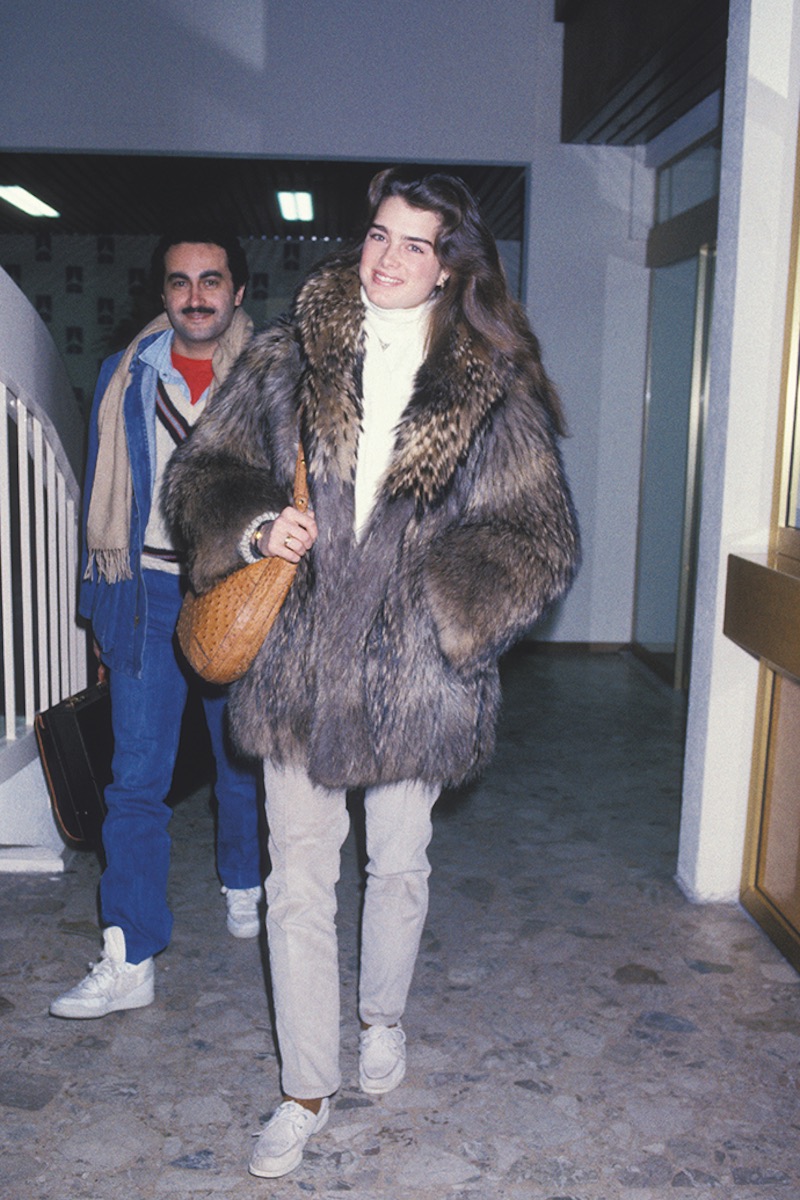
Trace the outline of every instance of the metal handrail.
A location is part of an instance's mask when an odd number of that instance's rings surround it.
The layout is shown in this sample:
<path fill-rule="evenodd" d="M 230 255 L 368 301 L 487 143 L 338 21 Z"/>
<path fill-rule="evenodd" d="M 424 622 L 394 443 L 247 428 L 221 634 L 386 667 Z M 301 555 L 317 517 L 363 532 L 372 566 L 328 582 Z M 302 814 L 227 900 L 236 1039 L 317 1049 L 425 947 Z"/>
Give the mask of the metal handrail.
<path fill-rule="evenodd" d="M 2 702 L 0 750 L 32 728 L 36 713 L 86 686 L 86 632 L 75 619 L 79 549 L 79 523 L 84 423 L 61 359 L 43 322 L 9 277 L 0 269 L 0 631 L 0 698 Z"/>

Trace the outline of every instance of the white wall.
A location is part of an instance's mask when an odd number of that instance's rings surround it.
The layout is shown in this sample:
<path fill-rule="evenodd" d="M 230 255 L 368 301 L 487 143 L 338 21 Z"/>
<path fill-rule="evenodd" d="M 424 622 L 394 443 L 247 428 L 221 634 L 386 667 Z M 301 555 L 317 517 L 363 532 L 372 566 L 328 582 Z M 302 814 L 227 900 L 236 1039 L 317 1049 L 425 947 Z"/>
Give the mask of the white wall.
<path fill-rule="evenodd" d="M 716 288 L 712 332 L 710 392 L 693 665 L 688 726 L 678 881 L 689 896 L 706 900 L 736 899 L 739 890 L 753 740 L 757 663 L 722 634 L 727 554 L 766 550 L 768 544 L 787 294 L 800 80 L 800 0 L 731 0 L 726 86 Z"/>
<path fill-rule="evenodd" d="M 638 155 L 620 150 L 559 145 L 561 26 L 554 23 L 552 0 L 507 0 L 496 6 L 481 0 L 335 0 L 205 0 L 127 0 L 122 6 L 96 0 L 57 5 L 50 0 L 30 0 L 3 15 L 0 67 L 5 99 L 0 144 L 5 149 L 88 150 L 404 160 L 513 162 L 529 166 L 527 301 L 549 370 L 562 392 L 572 433 L 564 451 L 584 535 L 584 565 L 569 599 L 546 625 L 547 635 L 562 640 L 626 643 L 630 639 L 647 298 L 643 243 L 649 210 L 649 179 Z"/>

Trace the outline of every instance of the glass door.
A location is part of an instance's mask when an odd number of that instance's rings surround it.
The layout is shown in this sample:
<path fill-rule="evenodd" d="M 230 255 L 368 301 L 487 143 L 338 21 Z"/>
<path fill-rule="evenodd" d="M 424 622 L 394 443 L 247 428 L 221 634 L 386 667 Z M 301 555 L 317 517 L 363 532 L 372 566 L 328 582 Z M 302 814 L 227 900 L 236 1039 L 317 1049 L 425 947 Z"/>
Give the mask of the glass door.
<path fill-rule="evenodd" d="M 708 342 L 713 284 L 714 251 L 706 245 L 690 257 L 652 269 L 651 284 L 648 366 L 632 648 L 675 688 L 688 687 L 702 460 L 702 443 L 708 380 Z"/>

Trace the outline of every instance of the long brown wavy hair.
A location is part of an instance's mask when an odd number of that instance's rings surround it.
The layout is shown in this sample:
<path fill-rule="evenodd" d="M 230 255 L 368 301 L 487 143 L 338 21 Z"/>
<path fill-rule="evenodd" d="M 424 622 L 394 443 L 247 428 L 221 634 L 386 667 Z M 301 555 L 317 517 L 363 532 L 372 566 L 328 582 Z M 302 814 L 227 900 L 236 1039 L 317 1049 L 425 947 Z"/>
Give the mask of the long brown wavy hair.
<path fill-rule="evenodd" d="M 367 193 L 369 229 L 383 200 L 398 196 L 412 207 L 436 213 L 442 223 L 434 247 L 438 262 L 450 273 L 447 283 L 435 292 L 428 342 L 430 354 L 449 343 L 455 331 L 464 325 L 490 358 L 506 358 L 521 375 L 526 376 L 550 410 L 557 433 L 565 433 L 565 423 L 560 401 L 542 366 L 540 346 L 523 309 L 510 292 L 493 234 L 489 230 L 469 189 L 459 177 L 437 172 L 421 176 L 405 168 L 393 167 L 374 175 Z"/>

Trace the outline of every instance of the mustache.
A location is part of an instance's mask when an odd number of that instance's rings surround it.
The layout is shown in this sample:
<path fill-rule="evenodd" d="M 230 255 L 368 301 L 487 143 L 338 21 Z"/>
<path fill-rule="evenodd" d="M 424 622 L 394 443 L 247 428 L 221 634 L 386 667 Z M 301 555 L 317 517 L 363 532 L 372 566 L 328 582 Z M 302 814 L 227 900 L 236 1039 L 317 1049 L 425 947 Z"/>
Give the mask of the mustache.
<path fill-rule="evenodd" d="M 205 306 L 187 306 L 181 309 L 182 315 L 188 316 L 193 314 L 212 315 L 217 311 L 214 308 Z"/>

